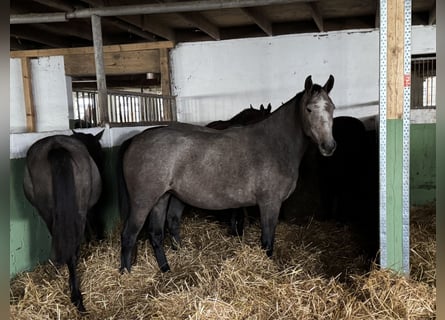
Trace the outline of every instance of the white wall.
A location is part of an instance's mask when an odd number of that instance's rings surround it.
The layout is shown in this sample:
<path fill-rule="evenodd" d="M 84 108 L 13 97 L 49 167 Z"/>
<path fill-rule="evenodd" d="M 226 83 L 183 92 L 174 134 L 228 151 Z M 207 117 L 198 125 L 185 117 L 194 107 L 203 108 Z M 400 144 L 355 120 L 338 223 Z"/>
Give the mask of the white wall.
<path fill-rule="evenodd" d="M 274 109 L 303 89 L 304 81 L 307 75 L 311 75 L 314 82 L 324 84 L 330 73 L 335 76 L 335 84 L 331 96 L 337 107 L 335 116 L 347 114 L 362 117 L 378 114 L 379 48 L 379 30 L 375 30 L 349 31 L 243 39 L 209 42 L 186 43 L 178 44 L 171 52 L 173 94 L 177 96 L 178 121 L 203 124 L 215 120 L 229 118 L 250 104 L 257 107 L 262 103 L 271 103 Z M 435 53 L 435 26 L 413 27 L 412 40 L 412 54 Z"/>
<path fill-rule="evenodd" d="M 36 112 L 36 128 L 38 132 L 69 129 L 68 108 L 68 97 L 63 57 L 61 56 L 54 56 L 52 57 L 43 57 L 35 59 L 31 59 L 31 67 L 33 94 Z M 20 59 L 10 59 L 10 132 L 14 133 L 26 131 L 26 120 L 21 69 Z"/>

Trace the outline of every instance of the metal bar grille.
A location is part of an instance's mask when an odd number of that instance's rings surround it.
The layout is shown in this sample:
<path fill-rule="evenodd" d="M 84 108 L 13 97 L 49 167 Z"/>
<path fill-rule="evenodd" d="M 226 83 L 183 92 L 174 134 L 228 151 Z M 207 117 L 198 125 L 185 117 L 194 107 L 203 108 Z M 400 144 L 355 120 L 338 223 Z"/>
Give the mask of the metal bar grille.
<path fill-rule="evenodd" d="M 436 109 L 436 57 L 413 57 L 412 62 L 411 73 L 412 77 L 411 82 L 411 109 Z"/>
<path fill-rule="evenodd" d="M 108 104 L 108 117 L 111 125 L 128 124 L 145 124 L 151 122 L 177 121 L 175 98 L 171 96 L 113 90 L 108 90 L 107 94 Z M 97 106 L 98 95 L 96 90 L 78 90 L 73 92 L 73 101 L 74 113 L 77 117 L 74 122 L 74 128 L 94 127 L 98 125 L 98 120 L 100 116 Z"/>

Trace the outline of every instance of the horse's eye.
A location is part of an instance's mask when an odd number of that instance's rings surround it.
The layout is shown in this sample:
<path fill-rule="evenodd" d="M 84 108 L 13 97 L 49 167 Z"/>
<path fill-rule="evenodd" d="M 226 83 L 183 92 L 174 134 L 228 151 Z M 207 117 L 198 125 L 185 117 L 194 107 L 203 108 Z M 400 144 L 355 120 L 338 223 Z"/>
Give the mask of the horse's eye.
<path fill-rule="evenodd" d="M 309 108 L 306 108 L 306 109 L 309 113 L 313 111 Z"/>

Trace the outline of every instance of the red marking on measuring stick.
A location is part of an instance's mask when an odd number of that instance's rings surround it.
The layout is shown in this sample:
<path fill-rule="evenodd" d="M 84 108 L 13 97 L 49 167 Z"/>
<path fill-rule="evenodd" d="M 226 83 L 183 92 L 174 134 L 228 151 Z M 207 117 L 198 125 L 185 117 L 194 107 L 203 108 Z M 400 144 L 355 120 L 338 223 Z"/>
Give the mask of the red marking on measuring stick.
<path fill-rule="evenodd" d="M 410 87 L 411 85 L 411 75 L 409 74 L 405 74 L 404 77 L 404 87 Z"/>

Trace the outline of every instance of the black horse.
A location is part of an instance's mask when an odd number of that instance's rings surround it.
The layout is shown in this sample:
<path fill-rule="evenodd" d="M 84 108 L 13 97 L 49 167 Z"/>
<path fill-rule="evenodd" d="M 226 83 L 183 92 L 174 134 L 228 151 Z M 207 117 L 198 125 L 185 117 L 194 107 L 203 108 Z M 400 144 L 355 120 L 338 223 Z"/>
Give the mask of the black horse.
<path fill-rule="evenodd" d="M 261 243 L 268 256 L 272 255 L 276 227 L 281 204 L 293 191 L 297 183 L 299 163 L 311 139 L 315 142 L 324 156 L 331 156 L 337 147 L 332 135 L 332 126 L 334 106 L 328 94 L 334 85 L 334 77 L 330 76 L 324 87 L 313 83 L 310 75 L 305 79 L 304 90 L 274 111 L 267 119 L 251 125 L 223 130 L 215 130 L 184 124 L 161 127 L 145 131 L 134 137 L 123 158 L 123 171 L 128 190 L 130 205 L 130 211 L 122 232 L 121 241 L 121 270 L 131 270 L 131 254 L 136 243 L 137 237 L 148 215 L 152 215 L 149 237 L 160 269 L 164 272 L 170 270 L 163 247 L 166 213 L 169 197 L 173 194 L 184 202 L 199 208 L 217 210 L 258 205 L 260 209 L 262 234 Z"/>
<path fill-rule="evenodd" d="M 67 264 L 69 272 L 69 281 L 71 293 L 71 300 L 80 312 L 84 312 L 85 308 L 79 286 L 79 281 L 76 271 L 80 245 L 84 234 L 88 212 L 99 199 L 102 187 L 100 172 L 97 165 L 101 160 L 101 146 L 99 141 L 103 133 L 102 130 L 98 135 L 75 133 L 71 136 L 61 135 L 56 135 L 40 139 L 31 146 L 27 153 L 24 180 L 24 192 L 26 197 L 36 209 L 45 222 L 52 237 L 52 247 L 55 263 L 60 265 Z"/>
<path fill-rule="evenodd" d="M 318 156 L 320 196 L 320 208 L 315 216 L 320 220 L 330 219 L 342 224 L 350 225 L 355 233 L 367 255 L 372 259 L 376 256 L 379 244 L 378 189 L 378 151 L 375 133 L 366 130 L 362 121 L 356 118 L 348 116 L 334 117 L 333 126 L 333 136 L 337 143 L 337 149 L 333 156 L 328 158 Z"/>
<path fill-rule="evenodd" d="M 228 120 L 219 120 L 208 123 L 206 126 L 207 127 L 219 130 L 223 130 L 231 127 L 238 126 L 243 126 L 255 123 L 262 120 L 268 116 L 271 112 L 271 105 L 270 102 L 266 108 L 261 104 L 259 109 L 253 108 L 251 104 L 250 107 L 243 110 Z"/>

